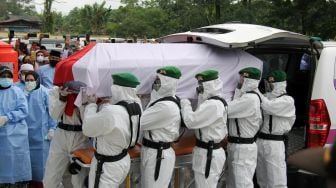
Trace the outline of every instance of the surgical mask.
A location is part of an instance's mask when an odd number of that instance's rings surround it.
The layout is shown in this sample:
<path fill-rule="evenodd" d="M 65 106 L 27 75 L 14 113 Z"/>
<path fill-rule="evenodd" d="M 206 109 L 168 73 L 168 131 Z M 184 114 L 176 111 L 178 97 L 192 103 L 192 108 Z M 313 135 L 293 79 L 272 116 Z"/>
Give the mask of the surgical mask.
<path fill-rule="evenodd" d="M 11 78 L 0 78 L 0 86 L 5 88 L 11 86 L 13 82 L 13 79 Z"/>
<path fill-rule="evenodd" d="M 199 85 L 200 86 L 196 87 L 196 91 L 197 95 L 205 93 L 204 92 L 204 88 L 203 83 L 199 81 L 198 83 Z"/>
<path fill-rule="evenodd" d="M 30 92 L 35 89 L 37 85 L 36 81 L 26 81 L 25 84 L 25 89 L 29 92 Z"/>
<path fill-rule="evenodd" d="M 19 61 L 22 61 L 25 55 L 21 55 L 18 57 Z"/>
<path fill-rule="evenodd" d="M 161 85 L 161 80 L 158 78 L 157 78 L 152 85 L 152 89 L 155 89 L 153 90 L 158 91 L 160 89 Z"/>
<path fill-rule="evenodd" d="M 44 57 L 42 56 L 38 56 L 37 58 L 37 62 L 42 63 L 44 61 Z"/>

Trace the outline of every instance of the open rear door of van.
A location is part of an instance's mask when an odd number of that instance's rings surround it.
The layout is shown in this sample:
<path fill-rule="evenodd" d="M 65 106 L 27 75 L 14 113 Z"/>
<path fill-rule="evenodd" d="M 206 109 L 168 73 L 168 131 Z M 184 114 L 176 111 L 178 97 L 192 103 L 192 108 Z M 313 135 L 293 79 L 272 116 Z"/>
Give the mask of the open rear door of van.
<path fill-rule="evenodd" d="M 261 47 L 266 47 L 270 46 L 275 47 L 287 47 L 306 48 L 310 48 L 309 37 L 301 34 L 273 28 L 264 26 L 250 24 L 232 23 L 225 24 L 213 25 L 194 29 L 194 30 L 182 33 L 178 33 L 162 37 L 160 41 L 164 43 L 203 43 L 217 46 L 227 48 L 238 48 Z"/>

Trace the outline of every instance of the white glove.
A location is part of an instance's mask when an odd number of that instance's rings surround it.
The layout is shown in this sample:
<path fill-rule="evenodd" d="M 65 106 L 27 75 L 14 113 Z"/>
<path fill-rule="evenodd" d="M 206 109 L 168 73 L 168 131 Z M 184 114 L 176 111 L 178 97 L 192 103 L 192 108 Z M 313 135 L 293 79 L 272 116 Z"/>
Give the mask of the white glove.
<path fill-rule="evenodd" d="M 191 105 L 191 103 L 189 99 L 181 99 L 181 106 Z"/>
<path fill-rule="evenodd" d="M 98 98 L 94 95 L 91 95 L 87 96 L 87 102 L 90 103 L 96 103 L 97 99 Z"/>
<path fill-rule="evenodd" d="M 0 127 L 4 126 L 8 121 L 8 120 L 7 116 L 0 116 Z"/>
<path fill-rule="evenodd" d="M 51 141 L 53 139 L 54 135 L 54 129 L 50 129 L 47 135 L 47 139 Z"/>

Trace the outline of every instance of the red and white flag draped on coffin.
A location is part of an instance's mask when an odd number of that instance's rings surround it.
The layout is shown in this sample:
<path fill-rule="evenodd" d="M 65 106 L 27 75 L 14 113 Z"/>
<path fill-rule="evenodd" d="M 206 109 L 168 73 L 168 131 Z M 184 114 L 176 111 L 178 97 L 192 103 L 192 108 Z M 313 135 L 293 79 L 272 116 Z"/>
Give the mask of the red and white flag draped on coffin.
<path fill-rule="evenodd" d="M 197 87 L 197 82 L 195 78 L 195 74 L 206 69 L 214 69 L 219 71 L 223 84 L 223 92 L 226 97 L 231 97 L 238 82 L 239 78 L 238 73 L 240 69 L 247 67 L 254 67 L 262 69 L 262 61 L 255 57 L 239 49 L 228 49 L 213 47 L 208 45 L 202 44 L 164 43 L 160 44 L 143 44 L 121 43 L 91 43 L 90 45 L 59 63 L 56 68 L 54 83 L 56 85 L 61 85 L 65 82 L 71 80 L 75 80 L 83 82 L 87 85 L 87 94 L 95 94 L 99 97 L 111 96 L 110 87 L 112 83 L 112 79 L 111 74 L 121 72 L 130 72 L 136 75 L 142 83 L 138 87 L 138 94 L 146 94 L 150 93 L 152 84 L 156 75 L 156 70 L 161 67 L 171 65 L 180 68 L 182 72 L 177 91 L 177 95 L 183 98 L 196 98 L 195 88 Z"/>

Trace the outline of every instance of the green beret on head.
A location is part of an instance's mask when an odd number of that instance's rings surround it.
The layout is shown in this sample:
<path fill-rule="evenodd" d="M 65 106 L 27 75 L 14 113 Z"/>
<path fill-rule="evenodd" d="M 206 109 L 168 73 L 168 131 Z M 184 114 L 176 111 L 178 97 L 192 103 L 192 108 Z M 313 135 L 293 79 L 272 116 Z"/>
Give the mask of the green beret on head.
<path fill-rule="evenodd" d="M 112 74 L 113 82 L 113 84 L 126 87 L 136 88 L 140 83 L 137 77 L 130 73 L 115 73 L 117 74 Z"/>
<path fill-rule="evenodd" d="M 277 70 L 273 71 L 269 74 L 267 78 L 268 78 L 269 81 L 270 79 L 271 78 L 273 82 L 279 82 L 286 81 L 287 77 L 287 76 L 286 72 L 285 72 L 281 70 Z"/>
<path fill-rule="evenodd" d="M 261 71 L 259 69 L 252 67 L 248 67 L 246 68 L 245 68 L 239 71 L 239 74 L 247 78 L 253 79 L 260 80 L 261 76 Z"/>
<path fill-rule="evenodd" d="M 209 69 L 195 75 L 195 78 L 200 81 L 204 82 L 214 80 L 218 78 L 218 71 Z"/>
<path fill-rule="evenodd" d="M 178 67 L 172 66 L 167 66 L 163 67 L 157 70 L 157 73 L 159 73 L 166 76 L 178 79 L 180 78 L 182 74 L 181 73 L 180 69 L 176 68 Z"/>

